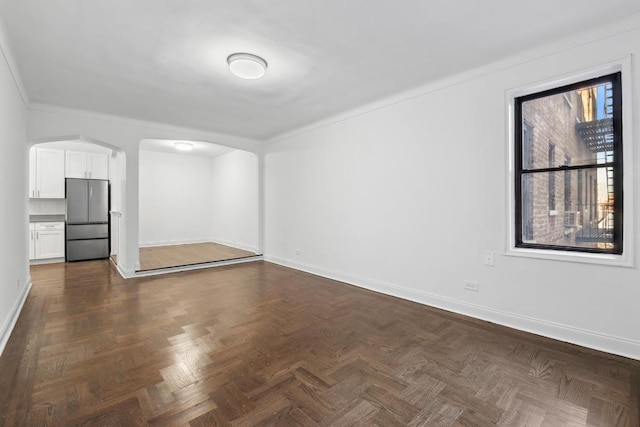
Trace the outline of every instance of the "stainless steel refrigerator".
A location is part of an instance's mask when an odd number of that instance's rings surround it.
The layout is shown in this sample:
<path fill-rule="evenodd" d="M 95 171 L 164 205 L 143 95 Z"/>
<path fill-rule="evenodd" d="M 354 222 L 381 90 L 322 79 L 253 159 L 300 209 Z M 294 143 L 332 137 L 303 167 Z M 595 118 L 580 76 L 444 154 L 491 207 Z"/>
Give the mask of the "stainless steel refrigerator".
<path fill-rule="evenodd" d="M 109 254 L 109 184 L 108 180 L 78 179 L 66 178 L 66 202 L 67 206 L 66 219 L 66 261 L 74 261 L 108 258 Z"/>

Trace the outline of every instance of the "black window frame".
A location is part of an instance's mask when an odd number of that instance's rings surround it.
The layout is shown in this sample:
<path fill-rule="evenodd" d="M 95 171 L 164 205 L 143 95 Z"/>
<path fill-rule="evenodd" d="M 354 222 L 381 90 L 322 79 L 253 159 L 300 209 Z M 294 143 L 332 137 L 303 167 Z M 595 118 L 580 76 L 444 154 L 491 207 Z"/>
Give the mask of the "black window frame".
<path fill-rule="evenodd" d="M 521 248 L 589 253 L 622 255 L 623 251 L 623 169 L 622 75 L 621 71 L 614 73 L 517 97 L 514 100 L 514 152 L 515 228 L 515 248 Z M 567 172 L 575 170 L 605 169 L 613 166 L 614 192 L 614 226 L 612 248 L 592 248 L 563 245 L 557 245 L 523 242 L 523 219 L 522 186 L 523 176 L 528 174 L 562 172 Z M 554 167 L 523 169 L 523 129 L 522 104 L 528 101 L 610 82 L 612 86 L 613 104 L 612 120 L 613 126 L 613 158 L 603 163 L 594 162 L 582 165 L 560 165 Z"/>
<path fill-rule="evenodd" d="M 549 211 L 556 211 L 556 182 L 554 174 L 550 174 L 548 178 L 548 207 Z M 553 168 L 555 163 L 555 144 L 550 142 L 548 146 L 548 167 Z"/>

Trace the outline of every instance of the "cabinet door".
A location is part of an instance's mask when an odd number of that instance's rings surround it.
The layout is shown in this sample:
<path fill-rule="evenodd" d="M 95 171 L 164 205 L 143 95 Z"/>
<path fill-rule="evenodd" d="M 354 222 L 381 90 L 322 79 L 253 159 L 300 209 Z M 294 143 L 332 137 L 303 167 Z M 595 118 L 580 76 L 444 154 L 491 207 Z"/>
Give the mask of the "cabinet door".
<path fill-rule="evenodd" d="M 31 260 L 35 259 L 35 239 L 36 235 L 34 225 L 30 223 L 29 230 L 29 259 Z"/>
<path fill-rule="evenodd" d="M 53 230 L 51 231 L 36 231 L 35 252 L 35 259 L 60 258 L 64 257 L 64 231 L 60 230 Z"/>
<path fill-rule="evenodd" d="M 65 198 L 65 153 L 61 150 L 37 148 L 37 166 L 36 170 L 37 192 L 37 197 L 42 198 Z"/>
<path fill-rule="evenodd" d="M 37 150 L 35 147 L 31 147 L 29 154 L 29 198 L 37 198 L 37 183 L 36 179 L 37 175 Z"/>
<path fill-rule="evenodd" d="M 87 153 L 87 168 L 90 179 L 102 179 L 106 180 L 109 179 L 109 159 L 108 155 L 99 153 Z"/>
<path fill-rule="evenodd" d="M 82 152 L 72 151 L 66 151 L 65 154 L 66 159 L 65 166 L 65 178 L 88 178 L 87 169 L 87 157 L 86 153 Z"/>

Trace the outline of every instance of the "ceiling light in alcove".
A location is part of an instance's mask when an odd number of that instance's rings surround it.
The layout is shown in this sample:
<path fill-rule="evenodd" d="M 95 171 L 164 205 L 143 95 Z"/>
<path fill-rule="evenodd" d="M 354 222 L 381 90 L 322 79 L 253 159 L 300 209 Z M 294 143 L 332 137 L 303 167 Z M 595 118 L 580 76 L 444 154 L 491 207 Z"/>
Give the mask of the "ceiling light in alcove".
<path fill-rule="evenodd" d="M 190 151 L 194 148 L 193 144 L 186 142 L 175 142 L 174 145 L 177 150 L 184 151 Z"/>
<path fill-rule="evenodd" d="M 238 77 L 245 79 L 258 79 L 264 76 L 267 66 L 267 62 L 263 59 L 255 55 L 246 53 L 235 53 L 226 58 L 231 72 Z"/>

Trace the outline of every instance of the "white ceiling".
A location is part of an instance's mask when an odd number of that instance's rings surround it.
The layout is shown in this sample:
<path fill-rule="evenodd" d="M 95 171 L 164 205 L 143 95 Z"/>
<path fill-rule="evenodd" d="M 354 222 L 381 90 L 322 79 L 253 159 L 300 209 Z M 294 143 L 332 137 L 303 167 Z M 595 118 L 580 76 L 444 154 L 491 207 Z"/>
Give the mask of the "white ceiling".
<path fill-rule="evenodd" d="M 184 155 L 188 155 L 206 157 L 216 157 L 233 151 L 235 149 L 203 141 L 184 141 L 192 144 L 194 148 L 190 151 L 177 151 L 174 144 L 179 141 L 163 139 L 143 139 L 140 144 L 140 149 L 144 151 L 153 151 Z"/>
<path fill-rule="evenodd" d="M 271 0 L 122 0 L 100 1 L 74 0 L 0 0 L 0 15 L 6 27 L 8 38 L 31 102 L 50 104 L 218 132 L 237 136 L 264 139 L 451 74 L 485 64 L 531 47 L 640 12 L 640 0 L 540 0 L 523 2 L 511 0 L 385 0 Z M 262 56 L 270 63 L 265 78 L 247 82 L 230 75 L 225 58 L 233 52 L 249 52 Z"/>

